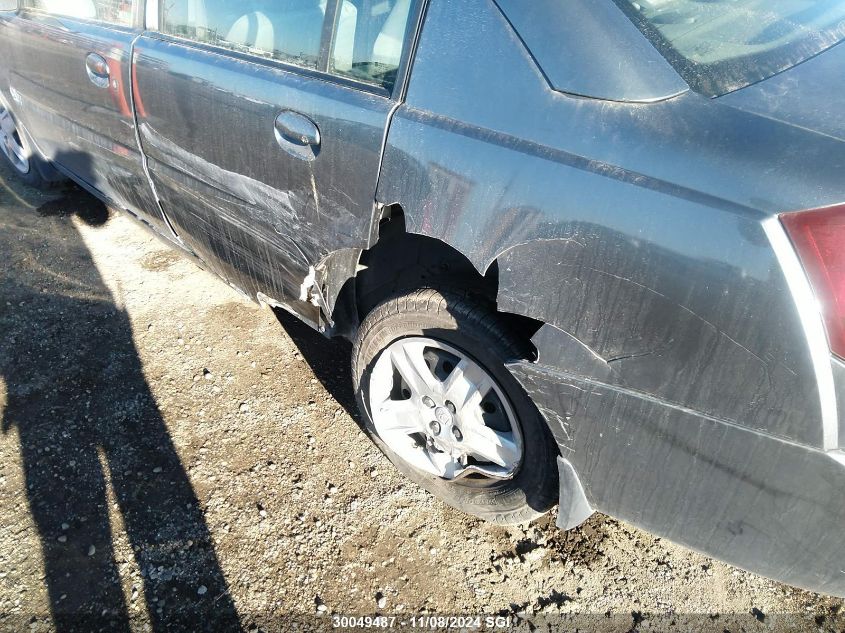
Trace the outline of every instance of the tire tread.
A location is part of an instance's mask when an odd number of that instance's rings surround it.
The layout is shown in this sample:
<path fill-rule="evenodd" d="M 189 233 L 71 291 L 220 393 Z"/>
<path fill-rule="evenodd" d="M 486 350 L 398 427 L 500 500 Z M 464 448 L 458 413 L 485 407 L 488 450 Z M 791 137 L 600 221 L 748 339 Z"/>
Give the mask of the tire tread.
<path fill-rule="evenodd" d="M 359 397 L 359 404 L 364 407 L 361 391 L 361 379 L 366 368 L 360 365 L 367 362 L 364 347 L 374 332 L 380 328 L 386 320 L 392 319 L 401 314 L 425 313 L 443 316 L 472 330 L 486 333 L 485 339 L 493 341 L 496 355 L 504 362 L 529 356 L 529 347 L 510 331 L 488 303 L 465 290 L 445 289 L 426 287 L 398 293 L 382 301 L 363 319 L 354 343 L 352 357 L 354 387 Z M 473 507 L 471 513 L 494 523 L 503 525 L 530 522 L 545 513 L 527 505 L 519 510 L 501 510 Z M 536 506 L 549 507 L 557 501 L 557 481 L 554 485 L 541 486 L 542 490 L 534 490 Z"/>

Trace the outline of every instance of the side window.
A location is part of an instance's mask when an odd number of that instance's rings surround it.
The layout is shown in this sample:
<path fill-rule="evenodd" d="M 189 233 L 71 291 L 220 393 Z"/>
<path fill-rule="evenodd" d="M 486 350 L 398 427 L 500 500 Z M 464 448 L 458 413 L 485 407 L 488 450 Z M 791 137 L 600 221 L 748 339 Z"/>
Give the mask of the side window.
<path fill-rule="evenodd" d="M 412 0 L 342 0 L 335 35 L 329 71 L 334 74 L 384 86 L 390 90 L 395 82 L 406 38 Z"/>
<path fill-rule="evenodd" d="M 242 0 L 235 2 L 228 0 L 163 0 L 161 8 L 161 29 L 165 33 L 252 54 L 271 58 L 311 68 L 316 68 L 320 50 L 322 31 L 326 10 L 326 0 Z"/>
<path fill-rule="evenodd" d="M 133 22 L 133 5 L 139 0 L 23 0 L 22 7 L 38 9 L 55 15 L 76 18 L 96 20 L 122 26 L 131 26 Z"/>

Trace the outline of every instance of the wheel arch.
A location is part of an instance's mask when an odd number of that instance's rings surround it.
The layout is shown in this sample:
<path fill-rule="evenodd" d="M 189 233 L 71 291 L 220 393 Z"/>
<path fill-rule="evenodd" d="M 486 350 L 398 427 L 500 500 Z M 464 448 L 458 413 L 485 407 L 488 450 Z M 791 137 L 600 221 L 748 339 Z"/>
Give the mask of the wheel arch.
<path fill-rule="evenodd" d="M 518 309 L 502 309 L 500 305 L 499 260 L 495 259 L 481 269 L 457 248 L 446 241 L 427 234 L 408 230 L 404 210 L 399 204 L 385 206 L 375 229 L 372 247 L 367 249 L 346 249 L 332 253 L 322 260 L 317 269 L 326 306 L 329 310 L 332 335 L 353 338 L 357 327 L 366 315 L 381 301 L 398 291 L 429 286 L 462 290 L 488 303 L 506 322 L 510 329 L 528 344 L 545 323 L 521 312 L 515 302 L 506 301 L 507 305 Z M 526 358 L 531 361 L 533 352 Z"/>

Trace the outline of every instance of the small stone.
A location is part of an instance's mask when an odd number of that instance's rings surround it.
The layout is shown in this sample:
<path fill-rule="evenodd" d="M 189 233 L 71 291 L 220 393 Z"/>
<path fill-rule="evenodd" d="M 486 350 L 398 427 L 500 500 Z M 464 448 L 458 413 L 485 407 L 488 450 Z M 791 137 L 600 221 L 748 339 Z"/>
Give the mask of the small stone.
<path fill-rule="evenodd" d="M 212 380 L 213 378 L 212 373 L 209 369 L 205 368 L 204 370 L 203 368 L 203 377 L 207 380 Z"/>
<path fill-rule="evenodd" d="M 201 585 L 197 590 L 197 594 L 201 596 L 206 594 L 208 590 L 206 586 L 205 585 Z"/>
<path fill-rule="evenodd" d="M 241 413 L 245 413 L 249 411 L 251 409 L 250 408 L 249 404 L 244 402 L 240 404 L 239 410 Z"/>
<path fill-rule="evenodd" d="M 387 600 L 386 598 L 383 594 L 379 593 L 376 595 L 377 601 L 377 607 L 380 609 L 384 609 L 387 604 Z"/>
<path fill-rule="evenodd" d="M 157 474 L 162 472 L 162 467 L 155 467 L 152 472 Z"/>
<path fill-rule="evenodd" d="M 337 486 L 331 485 L 328 490 L 329 494 L 335 494 L 339 491 L 338 490 Z"/>
<path fill-rule="evenodd" d="M 96 553 L 96 548 L 94 545 L 90 545 L 88 549 L 88 555 L 89 557 L 92 556 Z"/>
<path fill-rule="evenodd" d="M 61 525 L 61 529 L 64 531 L 68 530 L 70 526 L 66 523 L 62 523 Z"/>
<path fill-rule="evenodd" d="M 328 608 L 324 603 L 323 605 L 322 603 L 317 605 L 317 611 L 321 613 L 327 612 Z"/>
<path fill-rule="evenodd" d="M 67 541 L 68 540 L 66 535 L 62 535 L 57 538 L 58 542 L 62 543 L 66 543 Z"/>
<path fill-rule="evenodd" d="M 524 555 L 524 561 L 529 565 L 537 564 L 546 556 L 547 552 L 544 548 L 540 547 L 531 550 Z"/>

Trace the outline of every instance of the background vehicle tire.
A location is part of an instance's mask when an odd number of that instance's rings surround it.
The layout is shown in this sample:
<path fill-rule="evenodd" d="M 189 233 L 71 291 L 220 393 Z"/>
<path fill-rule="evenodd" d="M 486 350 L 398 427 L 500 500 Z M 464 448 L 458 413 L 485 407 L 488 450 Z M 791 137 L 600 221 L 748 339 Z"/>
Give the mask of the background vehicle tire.
<path fill-rule="evenodd" d="M 33 149 L 25 132 L 20 128 L 9 110 L 0 103 L 0 157 L 11 166 L 16 176 L 27 185 L 40 189 L 45 189 L 50 187 L 59 179 L 55 177 L 55 170 L 48 164 L 43 161 Z"/>
<path fill-rule="evenodd" d="M 498 524 L 525 523 L 542 515 L 556 503 L 558 484 L 555 443 L 537 408 L 503 364 L 508 360 L 524 356 L 524 346 L 483 303 L 456 293 L 423 288 L 380 303 L 362 322 L 353 351 L 353 372 L 357 401 L 372 439 L 401 472 L 446 503 L 462 511 Z"/>

